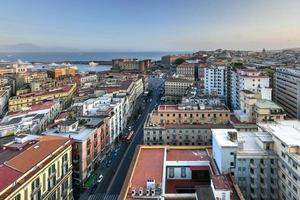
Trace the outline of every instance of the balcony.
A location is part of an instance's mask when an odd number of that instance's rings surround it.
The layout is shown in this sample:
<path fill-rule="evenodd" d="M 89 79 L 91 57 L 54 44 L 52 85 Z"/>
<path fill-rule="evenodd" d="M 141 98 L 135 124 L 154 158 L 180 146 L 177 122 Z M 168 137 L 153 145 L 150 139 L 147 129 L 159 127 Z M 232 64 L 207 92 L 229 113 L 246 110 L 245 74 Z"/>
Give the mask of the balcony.
<path fill-rule="evenodd" d="M 277 168 L 278 167 L 277 164 L 273 163 L 273 165 L 271 162 L 271 168 Z"/>
<path fill-rule="evenodd" d="M 266 178 L 268 176 L 264 173 L 260 173 L 260 177 L 262 178 Z"/>
<path fill-rule="evenodd" d="M 272 183 L 271 181 L 271 186 L 273 189 L 277 189 L 278 187 L 276 183 Z"/>
<path fill-rule="evenodd" d="M 251 188 L 256 189 L 257 187 L 256 183 L 251 183 L 250 186 Z"/>
<path fill-rule="evenodd" d="M 263 163 L 260 163 L 260 167 L 263 168 L 267 168 L 267 165 Z"/>
<path fill-rule="evenodd" d="M 250 195 L 252 199 L 256 199 L 257 197 L 257 195 L 256 194 L 251 192 L 251 195 Z"/>
<path fill-rule="evenodd" d="M 257 165 L 254 163 L 250 163 L 250 167 L 253 168 L 257 168 Z"/>
<path fill-rule="evenodd" d="M 272 193 L 270 193 L 273 200 L 274 199 L 278 199 L 278 196 L 276 192 Z"/>
<path fill-rule="evenodd" d="M 264 193 L 261 193 L 261 198 L 263 199 L 267 199 L 268 196 Z"/>
<path fill-rule="evenodd" d="M 276 179 L 277 179 L 278 176 L 276 175 L 278 174 L 272 173 L 271 174 L 271 178 Z"/>
<path fill-rule="evenodd" d="M 266 183 L 261 183 L 260 187 L 261 185 L 261 188 L 267 189 L 267 187 L 268 187 Z"/>
<path fill-rule="evenodd" d="M 250 173 L 250 177 L 256 179 L 257 177 L 256 173 Z"/>

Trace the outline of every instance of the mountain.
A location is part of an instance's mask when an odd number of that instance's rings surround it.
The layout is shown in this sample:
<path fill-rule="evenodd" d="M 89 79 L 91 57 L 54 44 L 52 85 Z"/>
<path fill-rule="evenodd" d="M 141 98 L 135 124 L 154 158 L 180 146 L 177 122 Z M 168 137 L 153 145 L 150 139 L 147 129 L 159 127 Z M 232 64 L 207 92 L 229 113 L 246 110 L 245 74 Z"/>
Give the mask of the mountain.
<path fill-rule="evenodd" d="M 30 43 L 19 43 L 21 44 L 7 45 L 0 45 L 0 52 L 11 53 L 23 53 L 40 52 L 76 52 L 80 50 L 76 49 L 75 49 L 63 47 L 43 47 Z"/>

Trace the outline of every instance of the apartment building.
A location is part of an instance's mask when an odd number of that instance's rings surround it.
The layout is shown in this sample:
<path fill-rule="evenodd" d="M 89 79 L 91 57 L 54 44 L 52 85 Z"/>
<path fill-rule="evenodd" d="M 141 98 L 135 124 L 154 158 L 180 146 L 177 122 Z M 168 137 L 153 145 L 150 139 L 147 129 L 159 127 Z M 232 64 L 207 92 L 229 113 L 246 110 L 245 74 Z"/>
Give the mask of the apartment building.
<path fill-rule="evenodd" d="M 226 85 L 227 83 L 226 78 L 227 80 L 226 73 L 226 67 L 224 66 L 208 66 L 210 67 L 206 67 L 204 71 L 204 93 L 207 95 L 223 97 L 226 96 Z"/>
<path fill-rule="evenodd" d="M 94 117 L 82 117 L 78 120 L 72 119 L 68 119 L 60 121 L 50 126 L 48 130 L 43 133 L 44 135 L 59 136 L 65 138 L 73 138 L 73 149 L 72 153 L 73 169 L 73 180 L 74 188 L 78 188 L 83 187 L 85 182 L 92 173 L 98 168 L 102 161 L 105 156 L 106 151 L 109 144 L 110 137 L 109 136 L 109 127 L 108 118 Z"/>
<path fill-rule="evenodd" d="M 257 92 L 263 88 L 269 88 L 269 77 L 265 75 L 260 71 L 256 69 L 240 68 L 235 68 L 230 70 L 229 81 L 229 83 L 228 88 L 229 86 L 227 97 L 228 95 L 229 102 L 228 102 L 232 110 L 239 110 L 240 108 L 240 91 L 243 90 L 248 90 L 253 92 Z"/>
<path fill-rule="evenodd" d="M 204 146 L 193 147 L 163 146 L 145 146 L 143 145 L 138 147 L 131 164 L 120 195 L 120 199 L 129 200 L 155 199 L 162 200 L 182 199 L 197 200 L 211 200 L 215 199 L 232 200 L 243 200 L 244 198 L 239 188 L 234 182 L 230 175 L 221 175 L 211 155 L 211 148 Z"/>
<path fill-rule="evenodd" d="M 283 108 L 272 101 L 271 100 L 263 99 L 261 98 L 265 95 L 261 95 L 260 93 L 256 93 L 249 90 L 242 90 L 240 93 L 240 110 L 235 110 L 234 113 L 237 118 L 242 122 L 251 122 L 272 121 L 283 120 L 286 114 Z"/>
<path fill-rule="evenodd" d="M 211 145 L 212 142 L 211 131 L 212 128 L 226 128 L 230 127 L 229 120 L 230 122 L 230 111 L 226 107 L 222 106 L 203 106 L 199 107 L 195 106 L 193 107 L 177 105 L 160 105 L 158 109 L 149 114 L 145 122 L 144 127 L 144 144 L 155 144 L 178 145 Z"/>
<path fill-rule="evenodd" d="M 274 92 L 274 101 L 284 108 L 286 112 L 288 117 L 296 119 L 300 119 L 300 97 L 299 99 L 300 93 L 300 70 L 297 68 L 287 68 L 279 67 L 281 68 L 277 68 L 273 78 Z"/>
<path fill-rule="evenodd" d="M 192 81 L 180 78 L 170 78 L 165 81 L 165 96 L 170 96 L 181 97 L 185 95 L 188 88 L 192 86 L 195 83 Z"/>
<path fill-rule="evenodd" d="M 75 76 L 75 80 L 77 84 L 78 85 L 82 87 L 87 86 L 91 86 L 91 85 L 96 83 L 98 81 L 98 77 L 97 74 L 78 74 Z"/>
<path fill-rule="evenodd" d="M 295 200 L 300 200 L 300 133 L 299 129 L 300 125 L 300 122 L 296 120 L 286 120 L 270 123 L 258 123 L 259 127 L 264 131 L 272 135 L 272 138 L 274 142 L 274 151 L 276 152 L 278 159 L 278 169 L 277 173 L 278 181 L 278 187 L 273 189 L 278 190 L 279 195 L 278 198 L 280 199 Z"/>
<path fill-rule="evenodd" d="M 20 135 L 15 136 L 14 140 L 2 146 L 0 152 L 0 172 L 1 176 L 0 181 L 0 199 L 8 200 L 15 199 L 13 200 L 41 199 L 46 200 L 50 199 L 69 200 L 73 200 L 72 179 L 72 140 L 68 138 L 49 136 Z"/>
<path fill-rule="evenodd" d="M 59 101 L 47 101 L 42 103 L 36 104 L 29 107 L 25 110 L 17 112 L 10 112 L 1 120 L 0 127 L 0 137 L 19 134 L 23 133 L 32 134 L 39 134 L 45 130 L 48 124 L 52 123 L 55 117 L 59 114 L 61 110 L 61 106 Z"/>
<path fill-rule="evenodd" d="M 198 64 L 194 63 L 191 63 L 185 62 L 181 64 L 176 66 L 176 73 L 180 78 L 185 79 L 192 81 L 200 80 L 199 79 L 199 68 Z"/>
<path fill-rule="evenodd" d="M 49 77 L 48 73 L 45 71 L 32 71 L 27 73 L 26 73 L 22 75 L 22 79 L 23 78 L 25 83 L 31 83 L 33 81 L 45 80 L 46 79 Z"/>
<path fill-rule="evenodd" d="M 29 107 L 36 104 L 41 103 L 46 100 L 52 100 L 56 99 L 60 100 L 63 107 L 68 104 L 72 101 L 72 98 L 75 93 L 77 88 L 76 84 L 69 84 L 71 85 L 66 85 L 61 87 L 53 88 L 49 88 L 49 89 L 37 92 L 33 92 L 22 94 L 18 96 L 11 97 L 9 100 L 9 111 L 16 112 L 14 111 L 19 111 L 27 107 Z"/>
<path fill-rule="evenodd" d="M 151 62 L 151 60 L 149 59 L 144 60 L 132 59 L 113 59 L 112 62 L 112 70 L 115 71 L 134 71 L 142 73 L 144 73 L 149 69 Z"/>
<path fill-rule="evenodd" d="M 22 60 L 17 60 L 19 61 L 10 62 L 12 61 L 1 61 L 0 64 L 0 75 L 17 74 L 24 74 L 32 70 L 30 69 L 33 67 L 31 63 L 20 61 Z"/>
<path fill-rule="evenodd" d="M 213 157 L 221 173 L 225 174 L 229 173 L 233 175 L 236 182 L 239 186 L 245 199 L 278 199 L 277 171 L 278 167 L 277 162 L 278 158 L 274 150 L 274 142 L 271 134 L 264 132 L 238 132 L 234 129 L 212 129 L 213 145 Z"/>

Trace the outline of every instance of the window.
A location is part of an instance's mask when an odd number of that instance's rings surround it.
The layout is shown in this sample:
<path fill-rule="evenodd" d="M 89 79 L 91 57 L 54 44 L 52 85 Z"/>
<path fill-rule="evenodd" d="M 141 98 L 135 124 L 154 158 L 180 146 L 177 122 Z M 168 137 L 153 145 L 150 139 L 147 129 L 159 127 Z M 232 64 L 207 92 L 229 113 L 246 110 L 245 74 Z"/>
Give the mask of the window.
<path fill-rule="evenodd" d="M 181 169 L 181 177 L 184 178 L 186 177 L 186 169 L 187 168 L 183 167 Z"/>
<path fill-rule="evenodd" d="M 21 197 L 19 193 L 18 195 L 13 198 L 12 200 L 21 200 Z"/>
<path fill-rule="evenodd" d="M 174 175 L 174 169 L 175 168 L 171 167 L 169 169 L 169 176 L 170 178 L 174 178 L 175 173 Z"/>

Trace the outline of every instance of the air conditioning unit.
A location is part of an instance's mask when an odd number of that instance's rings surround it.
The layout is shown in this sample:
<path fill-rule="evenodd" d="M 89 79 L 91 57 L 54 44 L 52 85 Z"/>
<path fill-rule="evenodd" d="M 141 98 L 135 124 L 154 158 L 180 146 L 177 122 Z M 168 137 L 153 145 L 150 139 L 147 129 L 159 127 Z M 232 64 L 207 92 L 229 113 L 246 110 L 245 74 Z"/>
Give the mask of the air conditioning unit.
<path fill-rule="evenodd" d="M 140 187 L 139 192 L 139 196 L 143 196 L 143 187 Z"/>
<path fill-rule="evenodd" d="M 155 189 L 151 189 L 151 196 L 155 196 Z"/>
<path fill-rule="evenodd" d="M 150 196 L 151 191 L 149 190 L 151 189 L 147 189 L 146 192 L 146 196 Z"/>
<path fill-rule="evenodd" d="M 134 188 L 132 188 L 131 193 L 132 196 L 135 196 L 136 194 L 136 189 Z"/>

